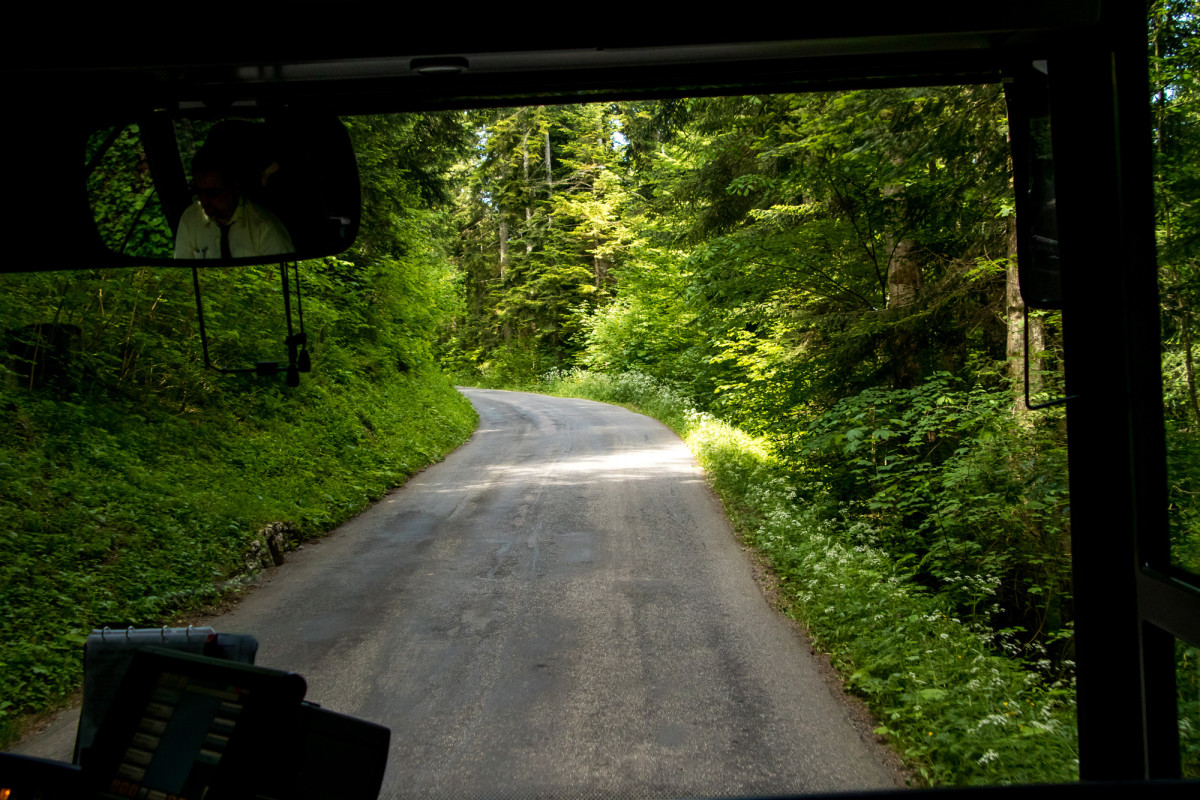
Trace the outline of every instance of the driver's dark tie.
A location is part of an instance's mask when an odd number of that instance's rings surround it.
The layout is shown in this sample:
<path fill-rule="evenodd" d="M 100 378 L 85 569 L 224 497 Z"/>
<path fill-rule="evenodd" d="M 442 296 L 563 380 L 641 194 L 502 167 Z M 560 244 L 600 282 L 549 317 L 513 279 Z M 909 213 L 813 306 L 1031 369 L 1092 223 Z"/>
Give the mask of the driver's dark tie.
<path fill-rule="evenodd" d="M 220 241 L 221 257 L 225 259 L 232 258 L 229 240 L 229 230 L 232 223 L 228 224 L 224 224 L 218 223 L 221 234 Z"/>

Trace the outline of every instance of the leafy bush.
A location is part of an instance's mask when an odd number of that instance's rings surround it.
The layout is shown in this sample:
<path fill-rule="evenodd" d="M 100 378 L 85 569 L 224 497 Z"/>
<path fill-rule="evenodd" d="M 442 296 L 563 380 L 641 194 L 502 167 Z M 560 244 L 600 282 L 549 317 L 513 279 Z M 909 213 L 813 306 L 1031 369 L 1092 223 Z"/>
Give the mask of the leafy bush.
<path fill-rule="evenodd" d="M 812 422 L 807 433 L 795 439 L 800 475 L 822 477 L 805 481 L 807 499 L 846 505 L 848 514 L 870 523 L 884 549 L 910 560 L 924 583 L 951 601 L 958 612 L 1021 635 L 1036 649 L 1068 639 L 1071 615 L 1068 502 L 1066 456 L 1055 418 L 1020 421 L 1014 414 L 1008 392 L 966 387 L 947 373 L 939 373 L 910 390 L 869 389 L 842 400 Z"/>

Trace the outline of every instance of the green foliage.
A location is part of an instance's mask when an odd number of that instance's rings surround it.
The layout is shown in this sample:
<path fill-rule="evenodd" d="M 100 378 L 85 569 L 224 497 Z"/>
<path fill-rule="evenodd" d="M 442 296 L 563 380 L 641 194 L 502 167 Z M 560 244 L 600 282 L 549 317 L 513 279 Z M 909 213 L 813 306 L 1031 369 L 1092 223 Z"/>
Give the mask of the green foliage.
<path fill-rule="evenodd" d="M 89 200 L 101 240 L 110 250 L 124 255 L 146 257 L 169 257 L 174 247 L 172 231 L 158 198 L 149 167 L 137 124 L 125 128 L 100 131 L 92 137 L 85 152 L 93 168 L 87 175 Z"/>
<path fill-rule="evenodd" d="M 945 372 L 910 390 L 869 389 L 839 402 L 811 423 L 796 443 L 795 470 L 806 479 L 802 485 L 810 498 L 839 507 L 874 526 L 883 548 L 909 559 L 925 583 L 970 618 L 1016 633 L 1037 647 L 1069 637 L 1070 604 L 1069 541 L 1065 451 L 1054 413 L 1021 424 L 1014 416 L 1010 393 L 966 388 Z"/>
<path fill-rule="evenodd" d="M 787 483 L 766 481 L 749 501 L 765 518 L 754 539 L 794 594 L 800 617 L 849 675 L 847 685 L 867 698 L 882 724 L 875 732 L 888 736 L 930 783 L 967 784 L 1068 781 L 1078 778 L 1072 688 L 1062 681 L 1046 681 L 1038 669 L 996 654 L 1003 640 L 981 625 L 960 620 L 950 598 L 926 592 L 901 558 L 878 546 L 882 537 L 865 523 L 819 519 L 814 513 L 799 511 L 787 501 L 794 491 Z"/>
<path fill-rule="evenodd" d="M 1004 324 L 997 312 L 1003 301 L 1005 238 L 1012 207 L 1003 107 L 998 86 L 688 100 L 522 110 L 479 119 L 481 150 L 459 199 L 464 232 L 459 258 L 467 300 L 453 337 L 454 363 L 494 361 L 488 353 L 528 340 L 557 367 L 567 359 L 593 368 L 640 371 L 687 384 L 700 404 L 751 429 L 787 438 L 793 420 L 871 385 L 910 386 L 937 370 L 995 373 L 1005 357 Z M 892 272 L 902 243 L 917 274 L 915 302 L 893 299 Z M 535 143 L 545 134 L 556 156 L 548 166 Z M 593 262 L 593 287 L 584 283 L 588 255 Z M 597 281 L 601 260 L 610 284 Z M 547 165 L 556 179 L 543 183 Z"/>

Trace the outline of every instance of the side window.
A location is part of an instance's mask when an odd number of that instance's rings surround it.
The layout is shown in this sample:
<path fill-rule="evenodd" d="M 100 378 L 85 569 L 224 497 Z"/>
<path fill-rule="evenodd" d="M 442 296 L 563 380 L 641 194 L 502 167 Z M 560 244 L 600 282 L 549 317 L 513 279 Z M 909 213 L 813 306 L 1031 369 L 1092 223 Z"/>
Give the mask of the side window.
<path fill-rule="evenodd" d="M 1154 177 L 1157 252 L 1161 318 L 1161 348 L 1168 477 L 1168 518 L 1172 565 L 1200 579 L 1200 391 L 1196 348 L 1200 337 L 1200 213 L 1193 204 L 1200 181 L 1200 115 L 1196 109 L 1200 88 L 1195 69 L 1200 63 L 1200 21 L 1185 7 L 1160 2 L 1151 4 L 1148 29 L 1150 90 L 1155 164 Z M 1178 722 L 1181 770 L 1184 777 L 1200 778 L 1200 647 L 1176 638 L 1175 654 Z"/>
<path fill-rule="evenodd" d="M 1200 576 L 1200 390 L 1196 349 L 1200 335 L 1200 212 L 1193 203 L 1200 180 L 1200 114 L 1197 110 L 1200 88 L 1194 69 L 1200 65 L 1200 19 L 1168 4 L 1153 4 L 1149 26 L 1151 98 L 1154 132 L 1156 225 L 1161 313 L 1164 406 L 1168 455 L 1171 551 L 1173 565 Z"/>

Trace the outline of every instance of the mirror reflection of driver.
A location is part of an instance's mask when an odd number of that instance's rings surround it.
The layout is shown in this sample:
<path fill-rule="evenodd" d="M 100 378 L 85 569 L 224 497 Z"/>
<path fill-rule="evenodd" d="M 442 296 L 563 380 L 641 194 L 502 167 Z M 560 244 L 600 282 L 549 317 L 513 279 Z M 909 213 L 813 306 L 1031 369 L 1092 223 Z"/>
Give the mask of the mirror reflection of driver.
<path fill-rule="evenodd" d="M 192 162 L 193 190 L 197 200 L 182 213 L 176 236 L 175 259 L 203 259 L 261 257 L 294 253 L 295 248 L 286 227 L 273 213 L 245 196 L 235 168 L 210 147 L 203 147 L 196 155 Z"/>

